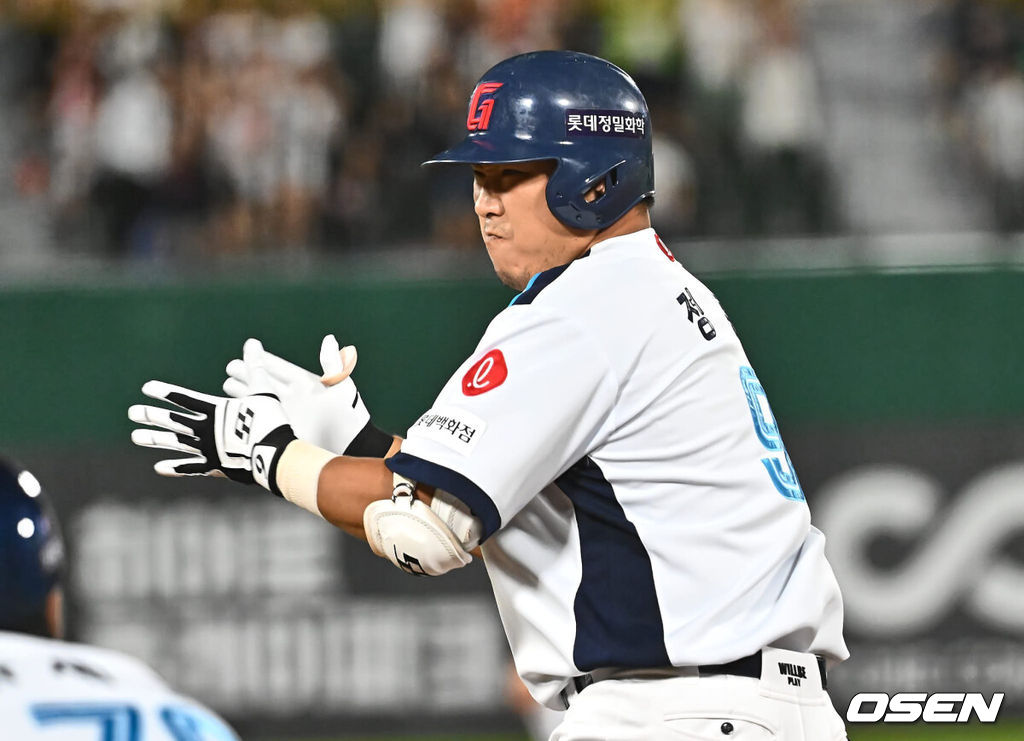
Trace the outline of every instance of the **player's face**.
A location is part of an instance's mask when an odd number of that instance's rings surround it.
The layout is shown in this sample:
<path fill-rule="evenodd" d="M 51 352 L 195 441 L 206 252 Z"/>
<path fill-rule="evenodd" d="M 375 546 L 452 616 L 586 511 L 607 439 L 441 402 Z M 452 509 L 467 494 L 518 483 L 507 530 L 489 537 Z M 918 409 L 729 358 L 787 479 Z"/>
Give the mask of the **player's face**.
<path fill-rule="evenodd" d="M 533 274 L 572 261 L 586 250 L 594 232 L 568 229 L 548 209 L 545 192 L 549 177 L 555 168 L 553 160 L 536 162 L 474 165 L 474 208 L 479 220 L 482 237 L 499 279 L 516 290 L 523 291 Z"/>

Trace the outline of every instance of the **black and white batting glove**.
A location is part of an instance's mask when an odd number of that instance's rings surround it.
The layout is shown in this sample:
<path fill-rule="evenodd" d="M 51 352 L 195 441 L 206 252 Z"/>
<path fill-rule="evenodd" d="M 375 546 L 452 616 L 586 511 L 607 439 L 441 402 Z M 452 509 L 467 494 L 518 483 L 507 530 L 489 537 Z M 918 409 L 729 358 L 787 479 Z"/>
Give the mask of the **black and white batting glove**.
<path fill-rule="evenodd" d="M 280 401 L 271 394 L 252 395 L 236 399 L 208 395 L 153 379 L 142 386 L 143 393 L 151 398 L 172 404 L 185 411 L 177 411 L 158 406 L 132 405 L 127 415 L 134 422 L 159 429 L 141 428 L 133 430 L 131 440 L 139 446 L 173 451 L 187 456 L 161 460 L 153 467 L 158 474 L 166 476 L 224 476 L 243 483 L 257 483 L 278 495 L 283 495 L 275 480 L 277 465 L 284 450 L 296 437 Z"/>
<path fill-rule="evenodd" d="M 370 415 L 351 376 L 358 358 L 355 346 L 340 347 L 334 334 L 323 337 L 319 358 L 324 375 L 319 376 L 264 349 L 260 340 L 250 339 L 244 344 L 242 358 L 233 360 L 226 366 L 227 378 L 222 387 L 228 396 L 239 398 L 258 393 L 269 393 L 278 397 L 298 437 L 325 449 L 350 456 L 383 457 L 391 447 L 393 438 L 373 425 Z"/>

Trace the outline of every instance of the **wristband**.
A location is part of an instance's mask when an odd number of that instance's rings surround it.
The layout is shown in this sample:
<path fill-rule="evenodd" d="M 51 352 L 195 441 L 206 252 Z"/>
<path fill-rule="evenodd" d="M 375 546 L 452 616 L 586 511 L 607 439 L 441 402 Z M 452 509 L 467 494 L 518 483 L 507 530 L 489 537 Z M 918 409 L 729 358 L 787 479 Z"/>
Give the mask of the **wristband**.
<path fill-rule="evenodd" d="M 283 452 L 296 437 L 291 427 L 287 425 L 281 425 L 266 435 L 253 449 L 253 477 L 256 482 L 278 496 L 284 496 L 277 484 L 277 472 Z M 269 456 L 269 466 L 265 465 L 267 460 L 261 454 L 261 449 L 265 449 Z"/>
<path fill-rule="evenodd" d="M 285 499 L 323 518 L 318 506 L 317 496 L 320 473 L 324 467 L 336 454 L 301 440 L 294 440 L 285 449 L 278 459 L 276 471 L 276 485 Z"/>
<path fill-rule="evenodd" d="M 381 458 L 386 456 L 394 441 L 393 436 L 377 428 L 370 420 L 365 425 L 346 448 L 344 452 L 345 456 Z"/>

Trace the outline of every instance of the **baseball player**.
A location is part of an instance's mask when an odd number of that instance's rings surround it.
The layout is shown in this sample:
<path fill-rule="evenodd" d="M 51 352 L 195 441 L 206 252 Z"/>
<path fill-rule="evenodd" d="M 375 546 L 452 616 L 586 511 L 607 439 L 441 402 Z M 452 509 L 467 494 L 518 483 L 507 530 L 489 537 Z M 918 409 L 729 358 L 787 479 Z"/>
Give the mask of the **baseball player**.
<path fill-rule="evenodd" d="M 237 741 L 237 737 L 224 722 L 201 704 L 173 692 L 155 672 L 138 660 L 115 651 L 59 640 L 63 635 L 62 598 L 63 544 L 54 512 L 39 481 L 28 471 L 0 458 L 0 737 L 14 741 L 84 741 L 101 738 L 111 741 Z"/>
<path fill-rule="evenodd" d="M 536 700 L 565 714 L 552 739 L 846 739 L 845 730 L 826 693 L 827 668 L 846 658 L 840 593 L 764 391 L 723 309 L 711 292 L 682 266 L 651 227 L 648 211 L 654 195 L 650 120 L 645 100 L 627 73 L 600 58 L 552 50 L 513 57 L 485 72 L 470 96 L 464 140 L 425 164 L 459 163 L 472 169 L 474 206 L 484 243 L 499 278 L 519 293 L 490 323 L 480 342 L 401 441 L 375 429 L 350 377 L 355 352 L 325 338 L 321 379 L 248 342 L 242 358 L 229 364 L 225 398 L 150 380 L 143 393 L 181 408 L 139 405 L 129 410 L 136 444 L 183 453 L 155 464 L 163 475 L 221 475 L 264 487 L 368 541 L 374 552 L 413 574 L 436 575 L 467 565 L 479 545 L 519 674 Z M 417 359 L 397 356 L 413 370 Z"/>

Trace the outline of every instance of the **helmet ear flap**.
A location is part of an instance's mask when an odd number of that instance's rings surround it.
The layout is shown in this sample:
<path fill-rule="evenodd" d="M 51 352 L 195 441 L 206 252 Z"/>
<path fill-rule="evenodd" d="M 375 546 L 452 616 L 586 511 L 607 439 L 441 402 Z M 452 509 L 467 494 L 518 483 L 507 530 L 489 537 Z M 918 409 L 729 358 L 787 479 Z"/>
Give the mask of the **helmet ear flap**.
<path fill-rule="evenodd" d="M 620 181 L 619 168 L 626 164 L 626 159 L 616 160 L 607 167 L 584 177 L 580 163 L 562 159 L 550 177 L 547 189 L 547 199 L 550 211 L 564 224 L 572 228 L 589 230 L 606 228 L 622 214 L 616 214 L 614 219 L 608 219 L 606 203 L 615 199 L 615 190 Z M 603 185 L 602 189 L 588 200 L 588 195 Z M 582 186 L 572 186 L 582 181 Z M 567 193 L 568 188 L 572 188 L 571 194 Z"/>
<path fill-rule="evenodd" d="M 616 165 L 604 175 L 603 181 L 596 183 L 583 193 L 584 202 L 594 205 L 610 194 L 612 190 L 618 183 L 618 171 L 620 165 Z M 588 196 L 593 193 L 593 198 L 588 198 Z"/>

